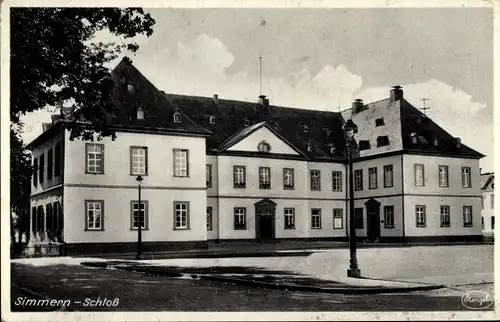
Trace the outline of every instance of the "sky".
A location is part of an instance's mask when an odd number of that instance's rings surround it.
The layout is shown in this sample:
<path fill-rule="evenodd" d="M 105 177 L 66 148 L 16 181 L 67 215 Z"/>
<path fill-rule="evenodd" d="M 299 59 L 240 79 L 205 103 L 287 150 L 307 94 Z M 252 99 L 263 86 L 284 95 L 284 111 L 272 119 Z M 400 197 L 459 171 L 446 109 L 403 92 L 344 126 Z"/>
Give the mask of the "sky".
<path fill-rule="evenodd" d="M 461 138 L 463 143 L 488 156 L 479 162 L 484 171 L 493 170 L 493 10 L 486 8 L 406 8 L 348 9 L 344 8 L 298 9 L 177 9 L 158 8 L 148 10 L 156 20 L 152 37 L 136 37 L 140 47 L 136 55 L 129 55 L 135 65 L 152 83 L 165 92 L 205 96 L 211 96 L 216 93 L 222 98 L 250 101 L 256 101 L 260 93 L 259 70 L 259 57 L 262 57 L 262 94 L 267 95 L 272 104 L 310 109 L 339 111 L 350 107 L 352 99 L 361 98 L 367 103 L 388 97 L 390 88 L 395 85 L 403 86 L 405 98 L 417 108 L 423 107 L 422 97 L 428 99 L 426 105 L 432 107 L 425 112 L 436 122 L 453 135 Z M 26 123 L 24 139 L 27 143 L 41 133 L 41 122 L 50 122 L 50 112 L 40 111 L 25 116 L 22 120 Z M 104 32 L 96 35 L 96 41 L 114 39 Z"/>

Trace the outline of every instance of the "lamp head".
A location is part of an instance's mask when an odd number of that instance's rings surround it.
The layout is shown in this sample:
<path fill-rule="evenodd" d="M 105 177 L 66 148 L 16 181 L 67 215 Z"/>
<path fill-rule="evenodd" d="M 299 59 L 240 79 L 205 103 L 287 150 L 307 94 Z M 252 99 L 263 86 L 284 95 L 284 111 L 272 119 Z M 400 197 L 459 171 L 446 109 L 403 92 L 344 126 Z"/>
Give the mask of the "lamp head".
<path fill-rule="evenodd" d="M 140 175 L 138 176 L 137 176 L 136 180 L 139 184 L 143 181 L 143 177 Z"/>
<path fill-rule="evenodd" d="M 355 131 L 357 127 L 355 123 L 350 119 L 343 125 L 343 129 L 345 134 L 348 139 L 352 139 L 354 136 Z"/>

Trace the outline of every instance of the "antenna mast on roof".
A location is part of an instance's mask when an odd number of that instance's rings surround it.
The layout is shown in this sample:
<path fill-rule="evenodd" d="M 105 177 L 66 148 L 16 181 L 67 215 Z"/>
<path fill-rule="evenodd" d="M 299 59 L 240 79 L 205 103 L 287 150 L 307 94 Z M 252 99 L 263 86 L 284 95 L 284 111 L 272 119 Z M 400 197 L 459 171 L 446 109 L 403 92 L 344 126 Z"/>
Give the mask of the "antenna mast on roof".
<path fill-rule="evenodd" d="M 260 55 L 259 60 L 259 95 L 262 95 L 262 58 Z"/>
<path fill-rule="evenodd" d="M 426 115 L 426 110 L 430 109 L 430 107 L 426 106 L 426 101 L 430 100 L 427 98 L 422 98 L 421 100 L 423 103 L 423 108 L 419 108 L 422 110 L 423 110 L 424 115 Z"/>

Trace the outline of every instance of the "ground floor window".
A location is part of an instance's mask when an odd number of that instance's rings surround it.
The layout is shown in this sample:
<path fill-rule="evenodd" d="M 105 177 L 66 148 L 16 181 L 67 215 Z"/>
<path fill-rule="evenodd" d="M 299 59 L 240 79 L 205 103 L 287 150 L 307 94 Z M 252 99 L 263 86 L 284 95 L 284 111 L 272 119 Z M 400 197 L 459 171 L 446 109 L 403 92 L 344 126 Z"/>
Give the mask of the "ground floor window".
<path fill-rule="evenodd" d="M 483 229 L 484 231 L 484 217 L 481 217 L 482 230 Z"/>
<path fill-rule="evenodd" d="M 363 208 L 355 208 L 355 228 L 358 229 L 363 229 L 364 227 L 363 212 Z"/>
<path fill-rule="evenodd" d="M 207 207 L 206 220 L 207 220 L 206 229 L 209 230 L 213 230 L 213 222 L 212 224 L 213 218 L 213 208 L 211 207 Z"/>
<path fill-rule="evenodd" d="M 142 199 L 139 207 L 139 201 L 131 201 L 131 229 L 136 231 L 139 227 L 140 224 L 141 230 L 149 229 L 148 228 L 148 202 L 146 201 L 142 201 Z"/>
<path fill-rule="evenodd" d="M 450 206 L 444 205 L 445 206 L 440 206 L 440 213 L 441 223 L 441 227 L 450 227 Z"/>
<path fill-rule="evenodd" d="M 493 216 L 491 216 L 491 228 L 493 231 L 495 224 L 495 217 Z"/>
<path fill-rule="evenodd" d="M 343 209 L 339 208 L 335 209 L 333 209 L 333 228 L 336 229 L 342 229 L 343 227 Z"/>
<path fill-rule="evenodd" d="M 416 209 L 416 226 L 419 227 L 426 227 L 426 209 L 425 205 L 417 205 L 415 209 Z"/>
<path fill-rule="evenodd" d="M 311 208 L 311 228 L 314 229 L 321 229 L 321 209 L 317 208 L 313 208 L 312 210 Z"/>
<path fill-rule="evenodd" d="M 234 208 L 234 229 L 237 230 L 245 230 L 246 228 L 246 208 Z"/>
<path fill-rule="evenodd" d="M 175 211 L 174 218 L 174 229 L 179 230 L 185 229 L 189 229 L 189 202 L 181 201 L 176 201 L 178 202 L 174 202 L 174 213 Z"/>
<path fill-rule="evenodd" d="M 394 228 L 394 206 L 384 206 L 384 227 L 387 228 Z"/>
<path fill-rule="evenodd" d="M 295 229 L 295 209 L 293 208 L 285 208 L 284 211 L 284 218 L 285 220 L 284 229 Z"/>
<path fill-rule="evenodd" d="M 463 217 L 464 227 L 472 227 L 473 225 L 472 206 L 463 206 Z"/>
<path fill-rule="evenodd" d="M 85 203 L 86 225 L 85 230 L 103 230 L 104 228 L 103 224 L 104 200 L 86 200 Z"/>

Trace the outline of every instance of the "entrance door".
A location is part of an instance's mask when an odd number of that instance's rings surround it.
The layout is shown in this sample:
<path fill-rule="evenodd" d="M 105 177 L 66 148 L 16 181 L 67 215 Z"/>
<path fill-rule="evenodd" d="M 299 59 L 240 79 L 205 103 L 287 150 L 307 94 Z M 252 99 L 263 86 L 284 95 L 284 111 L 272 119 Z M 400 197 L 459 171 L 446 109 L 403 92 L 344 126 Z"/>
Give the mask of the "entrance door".
<path fill-rule="evenodd" d="M 367 237 L 368 241 L 377 241 L 380 237 L 380 203 L 375 200 L 371 199 L 365 203 L 367 215 Z"/>
<path fill-rule="evenodd" d="M 268 240 L 273 240 L 275 237 L 275 209 L 267 207 L 256 207 L 256 239 L 263 241 Z"/>

